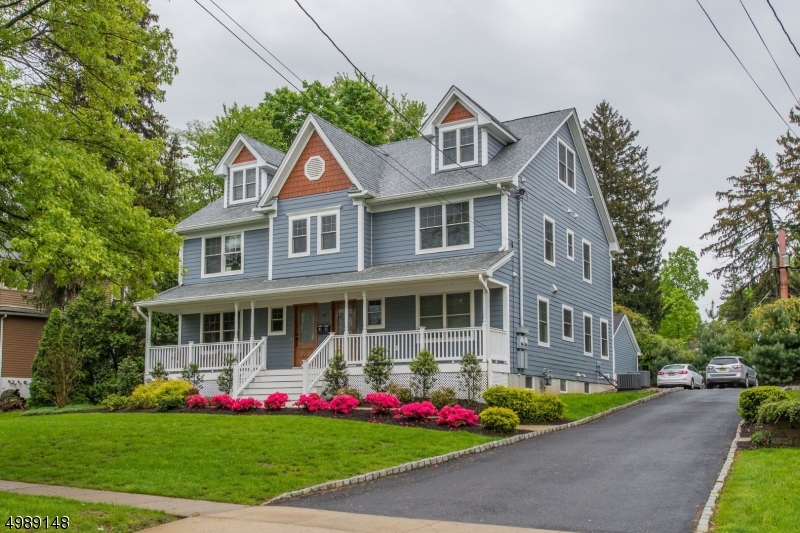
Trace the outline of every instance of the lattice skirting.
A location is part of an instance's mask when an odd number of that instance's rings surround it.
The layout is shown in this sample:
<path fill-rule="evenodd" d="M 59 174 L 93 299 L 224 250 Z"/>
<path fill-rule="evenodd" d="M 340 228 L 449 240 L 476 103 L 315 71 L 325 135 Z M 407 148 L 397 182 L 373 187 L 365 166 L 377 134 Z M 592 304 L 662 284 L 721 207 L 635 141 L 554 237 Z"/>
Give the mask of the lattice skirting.
<path fill-rule="evenodd" d="M 434 390 L 441 387 L 448 387 L 454 389 L 460 399 L 467 399 L 467 394 L 458 372 L 440 372 L 433 388 Z M 349 376 L 349 386 L 356 388 L 363 396 L 373 391 L 372 388 L 367 384 L 362 374 L 352 375 Z M 412 374 L 408 373 L 393 373 L 391 380 L 392 382 L 405 387 L 410 387 Z M 492 385 L 507 385 L 508 375 L 504 373 L 492 372 Z M 482 383 L 479 394 L 483 392 L 487 385 L 487 373 L 483 371 L 482 378 Z M 325 386 L 323 381 L 320 390 Z"/>

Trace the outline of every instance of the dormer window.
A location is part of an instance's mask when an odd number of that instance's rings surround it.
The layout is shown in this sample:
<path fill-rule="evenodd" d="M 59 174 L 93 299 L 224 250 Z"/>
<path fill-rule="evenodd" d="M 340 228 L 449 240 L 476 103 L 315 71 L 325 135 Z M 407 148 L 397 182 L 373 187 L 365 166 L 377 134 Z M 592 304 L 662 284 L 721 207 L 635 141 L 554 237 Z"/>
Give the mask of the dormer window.
<path fill-rule="evenodd" d="M 441 151 L 439 155 L 439 169 L 442 170 L 452 168 L 456 168 L 460 165 L 474 164 L 477 163 L 477 150 L 476 146 L 477 132 L 477 126 L 474 122 L 470 124 L 452 125 L 449 124 L 440 126 L 440 143 Z"/>
<path fill-rule="evenodd" d="M 244 168 L 246 169 L 232 170 L 232 202 L 251 200 L 256 198 L 257 194 L 257 168 Z"/>

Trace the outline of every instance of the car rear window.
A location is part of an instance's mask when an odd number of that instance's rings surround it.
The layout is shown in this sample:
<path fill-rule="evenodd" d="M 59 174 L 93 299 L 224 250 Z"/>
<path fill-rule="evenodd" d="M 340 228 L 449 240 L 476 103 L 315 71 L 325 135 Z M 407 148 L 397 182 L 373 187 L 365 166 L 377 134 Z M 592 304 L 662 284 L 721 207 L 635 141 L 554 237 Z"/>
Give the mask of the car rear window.
<path fill-rule="evenodd" d="M 729 365 L 736 364 L 740 361 L 733 357 L 718 357 L 713 359 L 708 363 L 711 365 Z"/>
<path fill-rule="evenodd" d="M 682 369 L 686 366 L 685 365 L 673 364 L 674 365 L 669 365 L 665 366 L 662 370 L 671 370 Z"/>

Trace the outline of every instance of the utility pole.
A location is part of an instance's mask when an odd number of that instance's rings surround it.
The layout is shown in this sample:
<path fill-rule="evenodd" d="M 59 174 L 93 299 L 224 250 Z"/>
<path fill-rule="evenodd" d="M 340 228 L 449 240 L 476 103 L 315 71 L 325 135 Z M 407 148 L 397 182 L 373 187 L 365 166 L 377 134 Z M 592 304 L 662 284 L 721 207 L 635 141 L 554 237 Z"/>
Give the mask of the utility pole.
<path fill-rule="evenodd" d="M 789 263 L 789 258 L 786 252 L 786 236 L 785 231 L 782 229 L 778 231 L 778 243 L 779 253 L 776 261 L 779 275 L 779 295 L 780 299 L 789 299 L 788 273 Z"/>

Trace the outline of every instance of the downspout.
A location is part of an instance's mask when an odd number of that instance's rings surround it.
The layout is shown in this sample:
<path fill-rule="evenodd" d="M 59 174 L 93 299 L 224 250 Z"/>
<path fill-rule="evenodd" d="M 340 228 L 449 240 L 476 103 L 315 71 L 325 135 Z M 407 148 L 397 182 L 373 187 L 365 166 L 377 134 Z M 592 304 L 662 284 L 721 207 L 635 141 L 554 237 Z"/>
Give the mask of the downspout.
<path fill-rule="evenodd" d="M 523 205 L 523 201 L 525 194 L 525 189 L 520 188 L 517 193 L 518 209 L 518 238 L 519 260 L 519 326 L 524 328 L 524 264 L 523 231 L 523 218 L 522 213 Z M 518 359 L 522 356 L 517 343 L 517 350 L 515 350 L 517 372 L 519 375 L 521 365 Z M 523 355 L 527 358 L 527 352 Z M 527 360 L 525 366 L 527 368 Z"/>
<path fill-rule="evenodd" d="M 611 333 L 610 331 L 611 342 L 610 342 L 612 353 L 612 379 L 616 380 L 616 357 L 614 337 L 615 337 L 614 333 L 613 304 L 613 258 L 610 252 L 609 254 L 610 278 L 610 293 L 612 305 L 611 322 Z M 638 368 L 638 361 L 637 363 L 637 370 Z"/>
<path fill-rule="evenodd" d="M 4 335 L 4 321 L 8 315 L 4 313 L 0 319 L 0 376 L 2 376 L 3 349 Z"/>

